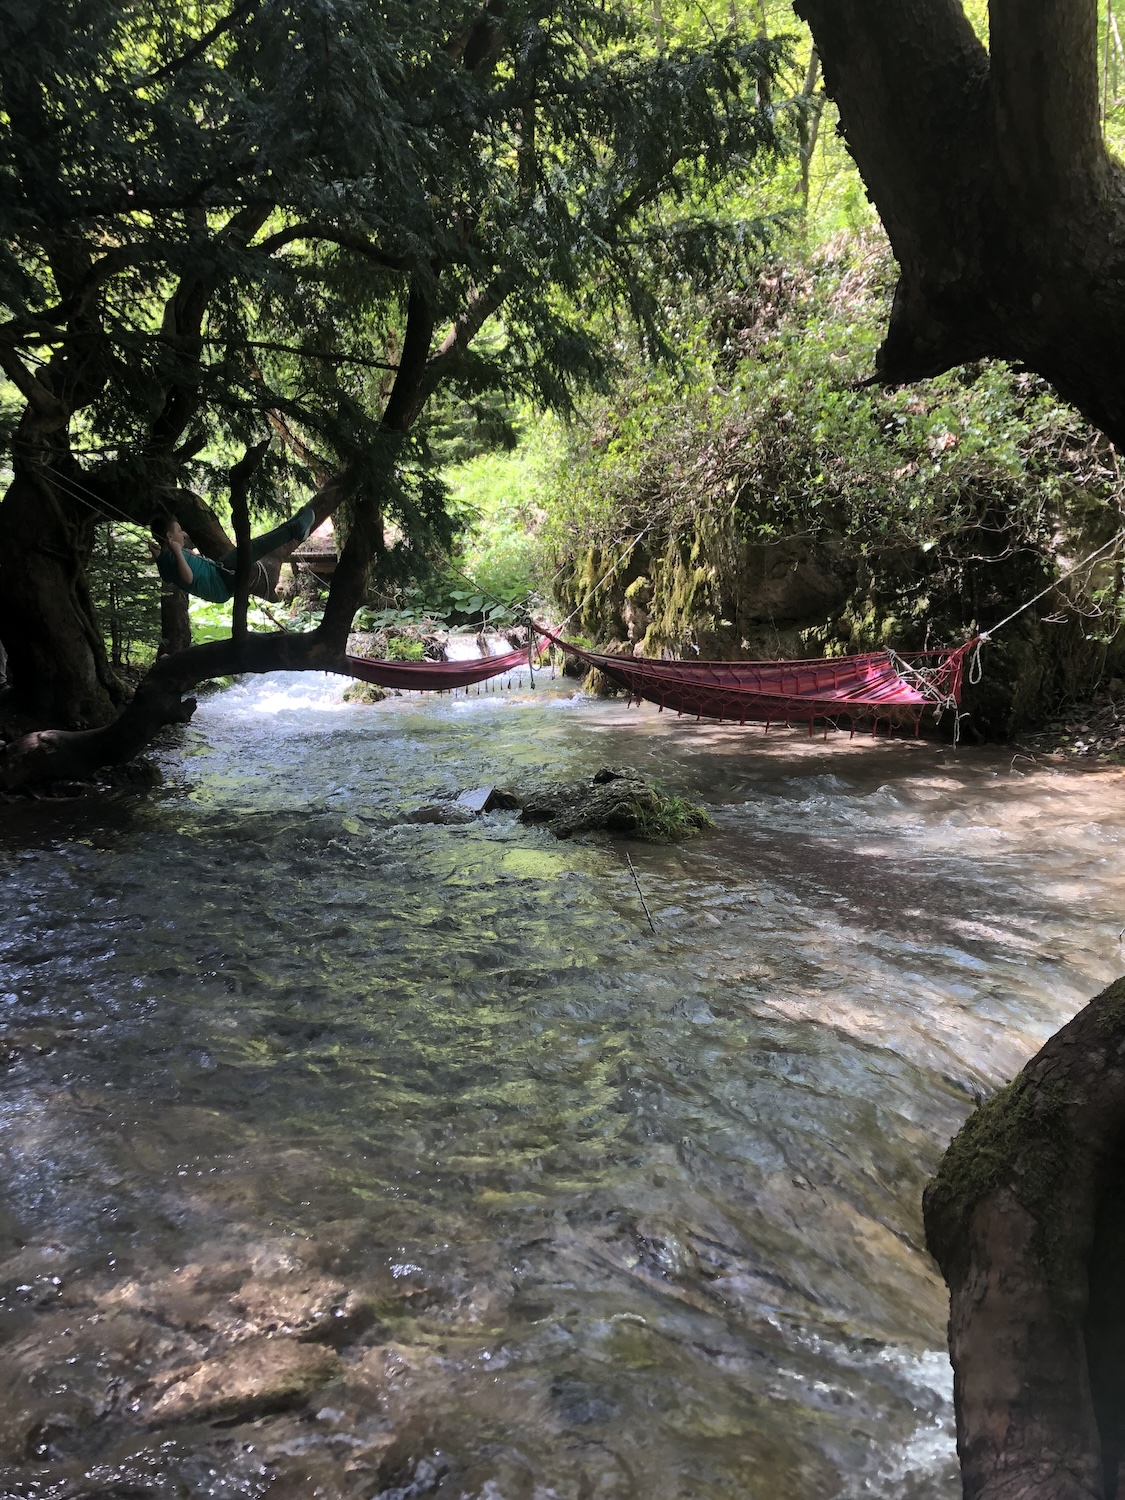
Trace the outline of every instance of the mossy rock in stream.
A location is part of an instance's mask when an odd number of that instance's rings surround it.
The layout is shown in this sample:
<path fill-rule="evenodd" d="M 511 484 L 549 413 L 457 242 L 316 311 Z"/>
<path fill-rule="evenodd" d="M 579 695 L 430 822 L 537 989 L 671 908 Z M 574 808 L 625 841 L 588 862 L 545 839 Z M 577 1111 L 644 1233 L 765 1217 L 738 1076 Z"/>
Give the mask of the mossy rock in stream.
<path fill-rule="evenodd" d="M 342 693 L 342 701 L 346 703 L 373 705 L 382 702 L 389 695 L 385 689 L 375 684 L 362 681 L 355 681 Z"/>
<path fill-rule="evenodd" d="M 574 781 L 545 783 L 532 789 L 516 790 L 510 794 L 521 808 L 521 821 L 544 823 L 560 839 L 598 830 L 629 834 L 654 841 L 668 842 L 692 836 L 713 823 L 704 810 L 682 798 L 665 794 L 632 769 L 604 767 L 590 777 Z"/>

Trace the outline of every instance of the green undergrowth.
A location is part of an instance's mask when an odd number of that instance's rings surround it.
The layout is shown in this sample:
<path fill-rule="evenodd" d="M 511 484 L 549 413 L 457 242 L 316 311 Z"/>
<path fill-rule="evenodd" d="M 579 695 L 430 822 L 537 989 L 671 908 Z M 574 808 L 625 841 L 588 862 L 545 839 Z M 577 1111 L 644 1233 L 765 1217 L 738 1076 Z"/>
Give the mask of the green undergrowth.
<path fill-rule="evenodd" d="M 684 840 L 714 826 L 713 820 L 703 808 L 681 797 L 664 793 L 653 788 L 651 800 L 636 803 L 637 823 L 637 836 L 651 842 L 669 843 Z"/>
<path fill-rule="evenodd" d="M 638 350 L 627 351 L 615 390 L 586 404 L 545 494 L 544 544 L 560 609 L 601 646 L 725 659 L 835 655 L 895 646 L 906 651 L 959 643 L 993 624 L 1115 533 L 1118 461 L 1107 443 L 1034 376 L 988 360 L 894 391 L 869 384 L 897 272 L 881 234 L 835 239 L 812 254 L 789 246 L 705 308 L 685 306 L 681 315 L 679 368 L 656 367 Z M 974 725 L 1004 736 L 1118 674 L 1125 660 L 1118 636 L 1125 607 L 1120 568 L 1112 554 L 1006 629 L 985 654 L 985 684 L 968 696 Z"/>

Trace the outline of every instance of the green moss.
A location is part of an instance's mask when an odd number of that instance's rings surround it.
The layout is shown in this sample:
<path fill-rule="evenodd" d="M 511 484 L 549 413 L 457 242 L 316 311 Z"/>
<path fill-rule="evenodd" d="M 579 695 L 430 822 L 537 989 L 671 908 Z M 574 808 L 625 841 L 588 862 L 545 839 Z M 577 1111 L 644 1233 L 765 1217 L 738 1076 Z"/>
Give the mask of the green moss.
<path fill-rule="evenodd" d="M 383 701 L 387 695 L 386 691 L 377 685 L 365 682 L 358 681 L 351 684 L 344 692 L 342 696 L 344 702 L 373 705 Z"/>
<path fill-rule="evenodd" d="M 1125 976 L 1115 981 L 1091 1003 L 1097 1006 L 1096 1018 L 1098 1029 L 1104 1035 L 1125 1031 Z"/>
<path fill-rule="evenodd" d="M 654 792 L 650 801 L 636 804 L 638 836 L 654 842 L 672 842 L 691 837 L 703 830 L 714 826 L 713 821 L 703 808 L 681 797 Z"/>
<path fill-rule="evenodd" d="M 1059 1253 L 1066 1226 L 1059 1217 L 1058 1192 L 1072 1159 L 1066 1115 L 1071 1094 L 1063 1081 L 1034 1086 L 1023 1072 L 974 1112 L 947 1148 L 929 1191 L 947 1204 L 942 1216 L 966 1230 L 975 1206 L 1003 1182 L 1009 1185 L 1015 1198 L 1037 1223 L 1033 1245 L 1049 1272 L 1062 1263 Z"/>

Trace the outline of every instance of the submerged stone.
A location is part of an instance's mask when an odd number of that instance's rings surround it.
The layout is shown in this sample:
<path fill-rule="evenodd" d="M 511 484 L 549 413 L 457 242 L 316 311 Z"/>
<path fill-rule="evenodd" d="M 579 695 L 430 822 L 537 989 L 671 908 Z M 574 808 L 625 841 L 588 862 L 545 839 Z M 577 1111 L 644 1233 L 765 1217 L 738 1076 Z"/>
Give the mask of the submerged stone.
<path fill-rule="evenodd" d="M 156 1398 L 141 1408 L 141 1416 L 150 1425 L 191 1421 L 238 1421 L 298 1406 L 339 1371 L 338 1355 L 322 1345 L 269 1337 L 252 1339 L 224 1353 L 202 1361 L 173 1376 Z"/>
<path fill-rule="evenodd" d="M 517 796 L 511 792 L 491 785 L 467 790 L 461 793 L 456 800 L 456 805 L 475 814 L 502 809 L 510 810 L 518 808 L 521 804 Z"/>
<path fill-rule="evenodd" d="M 302 1341 L 336 1343 L 345 1342 L 371 1324 L 374 1315 L 369 1303 L 339 1282 L 326 1278 L 287 1278 L 254 1278 L 244 1284 L 230 1299 L 230 1307 L 245 1319 L 247 1326 L 260 1334 L 280 1333 L 293 1336 Z"/>

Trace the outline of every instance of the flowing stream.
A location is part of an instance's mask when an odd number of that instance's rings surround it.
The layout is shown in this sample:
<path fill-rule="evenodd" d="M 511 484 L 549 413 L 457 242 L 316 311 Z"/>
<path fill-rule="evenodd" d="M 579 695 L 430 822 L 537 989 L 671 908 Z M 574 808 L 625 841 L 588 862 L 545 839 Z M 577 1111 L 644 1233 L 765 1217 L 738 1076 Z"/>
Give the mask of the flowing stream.
<path fill-rule="evenodd" d="M 924 1250 L 919 1198 L 946 1143 L 971 1108 L 1121 969 L 1123 773 L 1048 769 L 1001 751 L 721 728 L 575 696 L 571 684 L 344 707 L 341 680 L 275 675 L 214 695 L 163 755 L 167 784 L 152 797 L 8 809 L 0 826 L 0 1031 L 8 1056 L 0 1113 L 0 1494 L 13 1497 L 240 1496 L 470 1500 L 847 1500 L 953 1500 L 957 1494 L 943 1286 Z M 708 806 L 716 829 L 678 848 L 608 840 L 564 842 L 505 813 L 441 822 L 461 788 L 582 773 L 625 764 Z M 322 1361 L 309 1388 L 223 1413 L 198 1395 L 235 1351 L 283 1349 Z M 650 931 L 625 853 L 629 851 L 656 926 Z"/>

